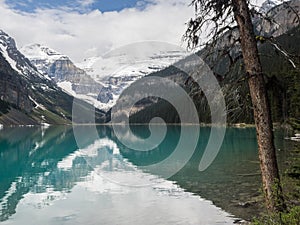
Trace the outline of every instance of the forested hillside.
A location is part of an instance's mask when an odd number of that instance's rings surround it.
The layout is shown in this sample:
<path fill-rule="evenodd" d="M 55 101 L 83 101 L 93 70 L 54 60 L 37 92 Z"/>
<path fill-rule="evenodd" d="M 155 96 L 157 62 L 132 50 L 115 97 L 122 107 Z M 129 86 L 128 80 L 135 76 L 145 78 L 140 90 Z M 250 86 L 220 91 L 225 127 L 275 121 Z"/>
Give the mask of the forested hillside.
<path fill-rule="evenodd" d="M 294 68 L 291 62 L 269 42 L 263 39 L 258 37 L 259 47 L 260 54 L 272 111 L 273 122 L 291 122 L 295 127 L 297 120 L 299 123 L 300 115 L 299 109 L 300 101 L 300 72 L 299 68 L 300 56 L 300 28 L 299 26 L 276 38 L 276 44 L 289 53 L 292 60 L 298 68 Z M 209 58 L 203 58 L 210 65 L 214 65 L 212 68 L 221 86 L 226 100 L 228 121 L 230 123 L 253 123 L 253 117 L 249 92 L 246 77 L 241 59 L 235 61 L 233 65 L 229 65 L 229 60 L 226 55 L 213 62 Z M 210 113 L 204 93 L 201 90 L 194 82 L 188 80 L 188 76 L 173 66 L 171 66 L 163 70 L 148 76 L 156 76 L 167 77 L 179 83 L 190 95 L 193 99 L 198 110 L 200 122 L 210 123 Z M 180 122 L 177 113 L 172 106 L 163 100 L 160 100 L 155 103 L 146 106 L 143 110 L 131 115 L 131 122 L 139 123 L 148 122 L 155 116 L 160 116 L 170 123 L 176 123 Z M 205 50 L 196 53 L 203 57 Z M 223 72 L 229 68 L 229 72 Z"/>

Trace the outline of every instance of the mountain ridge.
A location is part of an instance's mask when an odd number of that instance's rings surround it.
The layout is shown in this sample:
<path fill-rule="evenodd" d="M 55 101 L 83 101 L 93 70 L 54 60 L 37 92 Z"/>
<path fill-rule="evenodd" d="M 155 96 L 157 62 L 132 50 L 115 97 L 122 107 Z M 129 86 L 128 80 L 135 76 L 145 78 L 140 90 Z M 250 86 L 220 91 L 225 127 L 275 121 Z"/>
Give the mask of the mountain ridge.
<path fill-rule="evenodd" d="M 160 70 L 170 65 L 186 55 L 186 52 L 176 46 L 175 51 L 171 45 L 164 46 L 160 44 L 149 42 L 144 43 L 138 43 L 129 47 L 124 47 L 113 51 L 103 56 L 97 56 L 86 59 L 81 63 L 73 63 L 68 56 L 62 54 L 48 47 L 37 44 L 32 44 L 22 47 L 22 51 L 38 69 L 40 72 L 54 80 L 64 91 L 73 96 L 88 102 L 98 108 L 107 112 L 113 107 L 123 90 L 135 81 L 150 73 Z M 52 54 L 47 54 L 49 52 Z"/>
<path fill-rule="evenodd" d="M 83 115 L 94 108 L 87 103 L 77 100 L 76 103 L 82 111 L 82 116 L 72 117 L 72 110 L 74 98 L 61 90 L 52 80 L 38 72 L 37 68 L 17 49 L 14 39 L 3 31 L 0 31 L 0 75 L 1 79 L 0 86 L 0 123 L 4 125 L 28 125 L 51 124 L 71 124 L 71 122 L 84 123 L 88 123 L 92 122 L 85 119 Z M 95 111 L 97 122 L 103 122 L 107 119 L 105 113 L 99 110 Z"/>

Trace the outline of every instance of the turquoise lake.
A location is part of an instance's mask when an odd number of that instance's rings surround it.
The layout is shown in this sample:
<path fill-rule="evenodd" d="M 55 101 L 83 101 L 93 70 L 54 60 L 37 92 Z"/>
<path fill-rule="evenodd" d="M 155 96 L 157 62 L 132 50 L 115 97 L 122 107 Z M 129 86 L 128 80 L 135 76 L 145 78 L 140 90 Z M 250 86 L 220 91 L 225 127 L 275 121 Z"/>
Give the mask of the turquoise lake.
<path fill-rule="evenodd" d="M 152 165 L 167 159 L 174 151 L 183 132 L 192 136 L 194 132 L 194 126 L 186 127 L 182 131 L 180 126 L 168 126 L 165 139 L 151 151 L 137 151 L 129 148 L 119 141 L 113 130 L 110 126 L 96 126 L 98 134 L 96 138 L 90 134 L 91 127 L 87 126 L 78 127 L 80 138 L 80 149 L 71 126 L 51 126 L 47 128 L 35 127 L 6 127 L 0 130 L 0 223 L 5 224 L 29 225 L 54 224 L 153 224 L 232 224 L 240 218 L 248 219 L 260 209 L 252 201 L 260 195 L 260 185 L 261 181 L 257 151 L 255 128 L 227 128 L 225 138 L 221 148 L 216 157 L 207 169 L 200 172 L 198 168 L 206 146 L 211 128 L 207 127 L 200 127 L 200 137 L 195 150 L 187 162 L 180 166 L 183 162 L 180 158 L 170 162 L 164 170 L 171 170 L 179 166 L 180 170 L 168 178 L 153 170 L 148 170 L 147 166 Z M 276 138 L 276 147 L 280 155 L 280 160 L 285 159 L 288 143 L 284 141 L 282 133 L 277 133 Z M 133 126 L 133 133 L 139 138 L 145 138 L 149 137 L 149 129 L 145 126 Z M 184 154 L 187 149 L 183 148 L 179 151 Z"/>

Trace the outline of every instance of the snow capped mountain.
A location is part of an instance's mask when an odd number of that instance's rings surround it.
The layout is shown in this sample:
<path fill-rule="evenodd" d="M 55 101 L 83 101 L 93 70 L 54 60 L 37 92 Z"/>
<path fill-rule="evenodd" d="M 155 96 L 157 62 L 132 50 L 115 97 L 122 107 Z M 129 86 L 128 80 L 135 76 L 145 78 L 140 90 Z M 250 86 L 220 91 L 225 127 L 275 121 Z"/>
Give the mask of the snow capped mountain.
<path fill-rule="evenodd" d="M 3 31 L 0 31 L 0 101 L 1 105 L 0 110 L 0 124 L 9 125 L 16 124 L 20 125 L 49 124 L 62 124 L 71 123 L 72 119 L 77 123 L 84 123 L 91 122 L 86 118 L 76 116 L 72 117 L 72 106 L 74 98 L 64 92 L 55 84 L 54 80 L 40 73 L 34 65 L 20 52 L 16 46 L 14 39 Z M 92 106 L 82 101 L 78 100 L 76 105 L 82 110 L 82 114 L 91 110 Z M 101 110 L 96 110 L 96 119 L 99 122 L 106 120 L 106 115 Z M 74 84 L 74 88 L 79 91 L 81 90 Z"/>
<path fill-rule="evenodd" d="M 94 78 L 98 80 L 104 80 L 110 77 L 121 77 L 131 74 L 129 75 L 143 76 L 152 72 L 159 70 L 168 66 L 182 58 L 188 54 L 185 51 L 181 49 L 163 51 L 159 49 L 151 49 L 151 53 L 149 50 L 140 49 L 139 51 L 144 51 L 136 53 L 133 49 L 121 49 L 114 52 L 108 54 L 103 57 L 93 57 L 86 59 L 80 63 L 76 63 L 77 66 L 83 69 L 87 72 Z"/>
<path fill-rule="evenodd" d="M 59 89 L 52 82 L 37 71 L 37 70 L 30 62 L 17 48 L 14 39 L 1 30 L 0 33 L 0 59 L 1 63 L 0 72 L 1 76 L 0 89 L 0 94 L 1 100 L 13 105 L 22 110 L 30 113 L 34 110 L 39 111 L 39 115 L 45 117 L 42 115 L 44 111 L 48 111 L 44 104 L 49 104 L 51 93 L 55 93 L 55 95 L 59 95 Z M 34 124 L 37 122 L 32 118 L 28 118 L 15 109 L 11 109 L 11 113 L 8 109 L 8 117 L 11 123 L 20 119 L 25 121 L 18 121 L 22 124 L 28 122 Z M 48 100 L 42 95 L 47 92 Z M 42 117 L 38 120 L 47 122 L 47 119 L 43 120 Z"/>
<path fill-rule="evenodd" d="M 57 60 L 61 59 L 65 59 L 68 57 L 66 56 L 61 54 L 45 46 L 43 46 L 39 44 L 30 44 L 32 45 L 27 45 L 21 48 L 20 51 L 35 65 L 39 72 L 43 74 L 44 76 L 48 76 L 48 68 Z"/>
<path fill-rule="evenodd" d="M 40 73 L 56 82 L 59 87 L 69 94 L 85 101 L 104 111 L 108 111 L 115 103 L 124 89 L 128 87 L 130 84 L 146 75 L 164 68 L 184 57 L 187 54 L 181 48 L 167 44 L 148 42 L 150 43 L 141 43 L 124 47 L 111 52 L 102 57 L 93 57 L 86 59 L 81 63 L 74 64 L 68 57 L 48 47 L 37 44 L 25 45 L 21 50 L 30 60 L 36 67 Z"/>
<path fill-rule="evenodd" d="M 79 67 L 83 69 L 97 81 L 103 84 L 103 86 L 99 92 L 97 100 L 102 103 L 101 109 L 107 111 L 112 107 L 113 107 L 122 92 L 134 82 L 151 73 L 161 70 L 183 58 L 187 55 L 186 51 L 179 47 L 173 45 L 157 42 L 146 42 L 144 43 L 139 43 L 126 46 L 112 51 L 102 57 L 93 57 L 86 59 L 81 63 L 75 64 Z"/>
<path fill-rule="evenodd" d="M 36 77 L 43 78 L 43 77 L 32 65 L 28 59 L 17 49 L 16 44 L 13 38 L 12 38 L 7 34 L 4 31 L 0 30 L 0 51 L 5 59 L 9 63 L 12 68 L 20 74 L 28 78 L 33 76 Z"/>
<path fill-rule="evenodd" d="M 21 50 L 30 60 L 32 64 L 36 66 L 40 73 L 47 77 L 51 79 L 61 88 L 67 93 L 75 97 L 83 100 L 93 105 L 97 108 L 101 108 L 101 104 L 97 100 L 97 96 L 102 87 L 102 85 L 98 82 L 93 79 L 83 70 L 74 65 L 70 58 L 48 47 L 37 44 L 25 45 Z"/>

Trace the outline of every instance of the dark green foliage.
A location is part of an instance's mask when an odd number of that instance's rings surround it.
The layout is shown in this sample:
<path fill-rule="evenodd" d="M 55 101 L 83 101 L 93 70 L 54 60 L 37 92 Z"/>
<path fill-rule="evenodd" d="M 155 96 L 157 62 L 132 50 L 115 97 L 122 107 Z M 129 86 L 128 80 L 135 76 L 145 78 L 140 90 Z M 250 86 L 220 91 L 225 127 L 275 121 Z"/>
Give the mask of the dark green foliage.
<path fill-rule="evenodd" d="M 286 212 L 279 214 L 277 213 L 269 215 L 263 214 L 259 215 L 259 217 L 254 220 L 251 224 L 256 225 L 300 225 L 300 165 L 300 147 L 299 143 L 295 142 L 296 143 L 289 143 L 288 154 L 286 157 L 281 157 L 283 160 L 279 165 L 281 173 L 281 180 L 285 198 L 285 201 L 288 207 Z M 278 156 L 283 156 L 280 152 Z"/>
<path fill-rule="evenodd" d="M 281 122 L 285 121 L 289 118 L 296 118 L 300 119 L 300 75 L 299 64 L 300 48 L 299 44 L 300 38 L 300 27 L 298 27 L 277 38 L 278 44 L 283 47 L 286 51 L 290 53 L 298 68 L 294 68 L 290 62 L 279 52 L 271 45 L 266 43 L 260 47 L 263 70 L 266 76 L 267 87 L 271 105 L 273 120 L 276 122 Z"/>
<path fill-rule="evenodd" d="M 287 172 L 288 176 L 289 176 L 296 179 L 300 179 L 300 166 L 295 166 L 291 169 L 289 169 L 291 170 Z"/>
<path fill-rule="evenodd" d="M 295 118 L 289 118 L 287 122 L 290 126 L 291 124 L 291 127 L 295 130 L 299 130 L 300 132 L 300 120 Z"/>
<path fill-rule="evenodd" d="M 136 123 L 134 124 L 144 123 L 148 123 L 155 117 L 159 117 L 163 119 L 166 123 L 180 123 L 180 120 L 177 112 L 173 106 L 168 102 L 162 99 L 159 99 L 157 103 L 149 106 L 146 110 L 147 111 L 142 110 L 137 113 L 132 115 L 130 118 L 130 123 Z"/>
<path fill-rule="evenodd" d="M 281 213 L 270 215 L 268 215 L 259 219 L 257 219 L 251 224 L 256 225 L 299 225 L 300 223 L 300 207 L 298 206 L 297 206 L 293 208 L 287 213 Z"/>
<path fill-rule="evenodd" d="M 8 111 L 10 107 L 9 103 L 8 103 L 4 101 L 0 100 L 0 116 L 2 114 L 6 114 Z"/>

